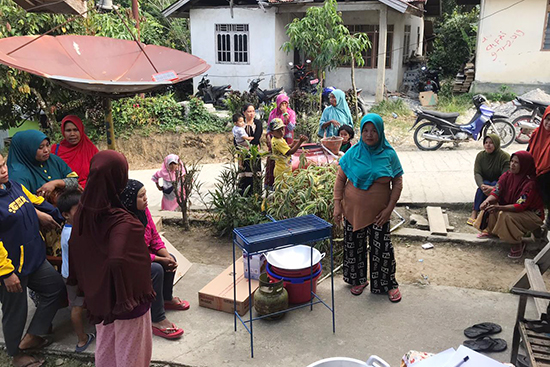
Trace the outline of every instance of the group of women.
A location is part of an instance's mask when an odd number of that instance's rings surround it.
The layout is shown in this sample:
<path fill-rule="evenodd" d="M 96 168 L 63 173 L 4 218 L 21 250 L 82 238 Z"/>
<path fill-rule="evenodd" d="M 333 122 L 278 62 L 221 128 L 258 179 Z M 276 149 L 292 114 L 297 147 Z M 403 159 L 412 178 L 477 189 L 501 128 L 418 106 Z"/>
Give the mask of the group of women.
<path fill-rule="evenodd" d="M 511 248 L 508 257 L 515 259 L 521 258 L 526 247 L 525 234 L 532 233 L 546 239 L 550 220 L 548 215 L 545 221 L 544 206 L 550 205 L 550 106 L 544 113 L 541 124 L 532 134 L 527 151 L 518 151 L 510 156 L 500 148 L 500 139 L 495 135 L 488 135 L 484 140 L 484 150 L 477 155 L 474 167 L 474 176 L 478 188 L 475 195 L 473 211 L 468 223 L 481 231 L 479 237 L 495 236 L 510 244 Z"/>

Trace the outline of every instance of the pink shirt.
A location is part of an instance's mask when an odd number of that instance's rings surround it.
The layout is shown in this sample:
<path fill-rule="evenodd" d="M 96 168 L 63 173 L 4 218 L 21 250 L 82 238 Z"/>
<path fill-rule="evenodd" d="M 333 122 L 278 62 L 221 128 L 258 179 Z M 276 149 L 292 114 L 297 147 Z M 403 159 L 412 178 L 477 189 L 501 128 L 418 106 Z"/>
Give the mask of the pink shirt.
<path fill-rule="evenodd" d="M 158 233 L 150 212 L 148 208 L 146 208 L 145 211 L 147 218 L 147 225 L 145 228 L 145 237 L 144 235 L 145 243 L 147 244 L 151 259 L 152 263 L 155 259 L 156 255 L 159 250 L 165 248 L 165 244 Z"/>

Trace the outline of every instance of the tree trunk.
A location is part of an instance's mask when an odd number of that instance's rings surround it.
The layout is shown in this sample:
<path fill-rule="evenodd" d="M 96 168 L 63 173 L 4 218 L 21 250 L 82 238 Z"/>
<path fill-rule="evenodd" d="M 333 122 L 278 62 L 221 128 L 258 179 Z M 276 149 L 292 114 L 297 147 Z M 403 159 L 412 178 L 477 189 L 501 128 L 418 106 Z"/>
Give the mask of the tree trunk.
<path fill-rule="evenodd" d="M 38 103 L 39 107 L 43 110 L 46 115 L 48 124 L 48 128 L 51 129 L 57 127 L 56 120 L 55 116 L 48 107 L 44 99 L 41 95 L 39 91 L 34 88 L 30 88 L 31 92 L 36 96 Z"/>
<path fill-rule="evenodd" d="M 318 72 L 319 80 L 319 110 L 322 114 L 323 109 L 322 102 L 323 91 L 324 77 L 324 71 L 320 71 Z"/>
<path fill-rule="evenodd" d="M 187 206 L 187 201 L 180 206 L 180 207 L 182 211 L 183 227 L 184 231 L 188 231 L 190 230 L 189 213 Z"/>
<path fill-rule="evenodd" d="M 358 120 L 359 112 L 358 99 L 357 90 L 355 82 L 355 59 L 353 54 L 352 53 L 351 66 L 351 79 L 353 92 L 355 108 L 355 124 Z"/>

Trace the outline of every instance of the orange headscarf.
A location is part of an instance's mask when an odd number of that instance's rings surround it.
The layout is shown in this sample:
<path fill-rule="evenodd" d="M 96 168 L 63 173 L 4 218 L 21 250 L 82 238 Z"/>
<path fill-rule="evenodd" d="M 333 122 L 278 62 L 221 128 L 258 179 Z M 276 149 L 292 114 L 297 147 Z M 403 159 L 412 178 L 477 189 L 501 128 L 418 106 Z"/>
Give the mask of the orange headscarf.
<path fill-rule="evenodd" d="M 534 159 L 536 168 L 536 172 L 537 176 L 550 172 L 550 131 L 546 130 L 543 125 L 544 120 L 550 113 L 550 106 L 548 106 L 545 111 L 541 121 L 541 125 L 532 133 L 529 143 L 529 150 Z"/>

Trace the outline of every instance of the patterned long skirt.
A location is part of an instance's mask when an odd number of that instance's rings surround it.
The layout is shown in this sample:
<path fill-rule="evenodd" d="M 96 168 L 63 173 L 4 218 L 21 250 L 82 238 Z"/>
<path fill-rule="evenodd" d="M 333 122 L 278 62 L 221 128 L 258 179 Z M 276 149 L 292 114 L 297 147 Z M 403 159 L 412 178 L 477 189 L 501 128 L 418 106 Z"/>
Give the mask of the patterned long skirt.
<path fill-rule="evenodd" d="M 367 251 L 369 255 L 370 275 L 371 282 L 370 285 L 372 294 L 386 293 L 392 289 L 398 288 L 398 284 L 395 278 L 396 264 L 393 246 L 391 240 L 389 228 L 390 224 L 389 221 L 379 228 L 375 223 L 354 232 L 352 224 L 345 220 L 344 227 L 344 249 L 343 278 L 345 282 L 353 286 L 365 284 L 367 281 Z"/>

